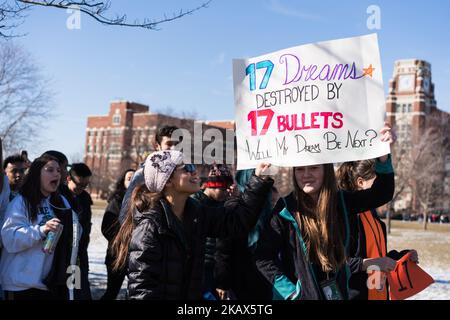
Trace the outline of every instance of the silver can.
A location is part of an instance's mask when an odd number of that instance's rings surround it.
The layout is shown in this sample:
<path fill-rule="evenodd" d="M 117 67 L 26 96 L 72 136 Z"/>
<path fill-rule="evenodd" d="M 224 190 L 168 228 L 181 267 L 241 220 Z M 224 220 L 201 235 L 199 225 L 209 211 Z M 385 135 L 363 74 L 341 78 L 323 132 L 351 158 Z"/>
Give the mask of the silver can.
<path fill-rule="evenodd" d="M 62 224 L 58 224 L 57 226 L 57 230 L 48 232 L 46 239 L 44 241 L 43 247 L 43 251 L 47 254 L 52 254 L 54 251 L 61 235 L 63 230 L 63 226 Z"/>

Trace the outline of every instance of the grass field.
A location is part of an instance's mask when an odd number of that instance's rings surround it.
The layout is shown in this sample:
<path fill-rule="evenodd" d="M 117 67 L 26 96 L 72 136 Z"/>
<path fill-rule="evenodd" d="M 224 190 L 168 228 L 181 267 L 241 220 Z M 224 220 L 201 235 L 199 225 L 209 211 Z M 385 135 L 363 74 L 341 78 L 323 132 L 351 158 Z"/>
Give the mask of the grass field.
<path fill-rule="evenodd" d="M 405 249 L 414 249 L 418 252 L 419 258 L 419 266 L 432 276 L 436 282 L 432 285 L 411 299 L 437 300 L 450 300 L 450 224 L 428 224 L 428 231 L 423 231 L 423 225 L 416 222 L 411 222 L 393 221 L 391 233 L 388 237 L 388 250 L 395 249 L 399 251 Z"/>

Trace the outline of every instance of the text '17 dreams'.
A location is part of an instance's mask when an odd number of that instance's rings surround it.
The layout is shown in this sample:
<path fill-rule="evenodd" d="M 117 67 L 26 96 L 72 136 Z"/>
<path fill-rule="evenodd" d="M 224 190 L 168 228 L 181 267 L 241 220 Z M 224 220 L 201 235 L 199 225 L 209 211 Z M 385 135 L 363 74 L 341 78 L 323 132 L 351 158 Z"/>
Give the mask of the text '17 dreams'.
<path fill-rule="evenodd" d="M 373 69 L 370 67 L 359 73 L 355 62 L 345 64 L 341 63 L 320 65 L 304 63 L 299 56 L 288 53 L 280 56 L 279 64 L 275 65 L 271 60 L 265 60 L 249 64 L 245 69 L 249 82 L 250 92 L 255 92 L 255 104 L 253 110 L 247 114 L 247 119 L 250 124 L 252 136 L 261 136 L 267 133 L 274 119 L 275 113 L 271 108 L 310 103 L 323 96 L 323 99 L 338 101 L 342 95 L 343 83 L 360 79 L 368 75 L 372 76 Z M 302 113 L 299 109 L 299 113 L 283 112 L 281 108 L 277 112 L 275 120 L 278 132 L 293 131 L 312 129 L 326 129 L 330 126 L 334 129 L 339 129 L 343 127 L 343 114 L 339 112 L 320 112 Z M 285 80 L 280 84 L 285 88 L 275 90 L 256 93 L 258 83 L 259 90 L 265 90 L 269 83 L 274 68 L 280 68 Z M 259 69 L 266 70 L 261 78 L 256 78 L 263 73 L 256 74 Z"/>

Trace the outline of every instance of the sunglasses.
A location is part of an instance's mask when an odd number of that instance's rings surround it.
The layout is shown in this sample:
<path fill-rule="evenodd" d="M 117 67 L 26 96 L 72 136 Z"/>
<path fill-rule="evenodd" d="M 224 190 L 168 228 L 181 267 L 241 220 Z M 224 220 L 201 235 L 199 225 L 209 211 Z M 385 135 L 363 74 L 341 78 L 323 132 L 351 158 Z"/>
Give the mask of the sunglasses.
<path fill-rule="evenodd" d="M 77 189 L 82 189 L 82 190 L 86 189 L 89 185 L 89 183 L 87 183 L 83 184 L 76 181 L 74 177 L 70 174 L 70 177 L 72 181 L 76 186 Z"/>
<path fill-rule="evenodd" d="M 196 171 L 196 166 L 193 164 L 184 164 L 182 168 L 180 169 L 182 169 L 187 173 L 192 173 Z"/>

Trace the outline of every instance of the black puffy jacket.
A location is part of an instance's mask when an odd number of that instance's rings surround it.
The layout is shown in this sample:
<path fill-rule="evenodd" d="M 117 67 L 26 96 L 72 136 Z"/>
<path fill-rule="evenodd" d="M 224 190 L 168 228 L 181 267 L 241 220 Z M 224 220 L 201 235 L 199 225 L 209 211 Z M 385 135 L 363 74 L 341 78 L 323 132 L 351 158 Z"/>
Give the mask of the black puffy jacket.
<path fill-rule="evenodd" d="M 204 267 L 205 241 L 207 237 L 224 237 L 241 234 L 249 231 L 256 223 L 258 216 L 273 183 L 270 179 L 266 180 L 253 176 L 248 183 L 245 191 L 240 197 L 227 201 L 223 208 L 213 208 L 202 205 L 192 197 L 187 200 L 182 222 L 175 216 L 165 200 L 160 200 L 160 205 L 146 212 L 136 212 L 133 218 L 134 226 L 129 251 L 128 289 L 130 299 L 202 299 L 202 282 Z"/>

